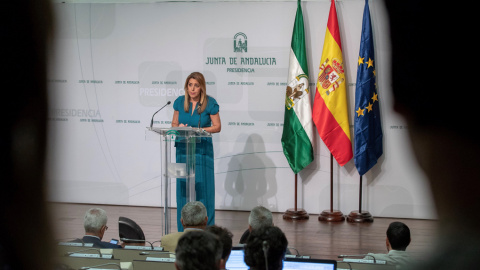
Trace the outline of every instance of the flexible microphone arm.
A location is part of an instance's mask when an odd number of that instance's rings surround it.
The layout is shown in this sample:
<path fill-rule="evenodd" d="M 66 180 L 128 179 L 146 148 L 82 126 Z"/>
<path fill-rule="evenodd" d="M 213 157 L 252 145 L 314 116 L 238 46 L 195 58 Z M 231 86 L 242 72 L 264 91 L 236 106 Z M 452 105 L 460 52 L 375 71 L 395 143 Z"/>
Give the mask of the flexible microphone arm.
<path fill-rule="evenodd" d="M 356 255 L 338 255 L 338 258 L 342 258 L 355 257 L 362 257 L 369 256 L 373 258 L 374 263 L 376 263 L 376 259 L 373 255 L 369 254 L 358 254 Z"/>
<path fill-rule="evenodd" d="M 160 111 L 165 107 L 170 104 L 171 104 L 171 101 L 168 101 L 167 103 L 152 115 L 151 123 L 150 124 L 150 128 L 154 127 L 153 126 L 153 121 L 155 114 L 156 114 Z"/>
<path fill-rule="evenodd" d="M 298 249 L 297 249 L 294 247 L 292 247 L 288 246 L 287 249 L 294 249 L 295 250 L 297 254 L 295 255 L 300 256 Z"/>
<path fill-rule="evenodd" d="M 141 243 L 145 243 L 143 242 L 149 243 L 152 250 L 154 250 L 153 243 L 150 242 L 145 240 L 135 239 L 124 238 L 120 238 L 121 241 L 126 242 Z"/>

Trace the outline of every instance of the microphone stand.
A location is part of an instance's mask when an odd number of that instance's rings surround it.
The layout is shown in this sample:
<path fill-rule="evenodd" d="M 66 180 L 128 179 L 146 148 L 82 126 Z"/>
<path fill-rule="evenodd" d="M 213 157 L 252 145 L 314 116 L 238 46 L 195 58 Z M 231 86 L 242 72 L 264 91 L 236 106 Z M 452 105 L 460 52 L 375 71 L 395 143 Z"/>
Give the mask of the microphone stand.
<path fill-rule="evenodd" d="M 165 105 L 155 112 L 152 116 L 150 126 L 150 130 L 153 126 L 153 121 L 155 114 L 156 114 L 160 111 L 165 107 L 170 104 L 171 104 L 171 101 L 168 101 Z"/>
<path fill-rule="evenodd" d="M 120 238 L 120 240 L 126 243 L 130 242 L 135 243 L 145 243 L 145 242 L 150 244 L 151 250 L 154 250 L 153 243 L 145 240 L 135 239 L 124 238 Z M 157 240 L 156 242 L 158 242 Z"/>
<path fill-rule="evenodd" d="M 265 268 L 266 270 L 270 269 L 268 267 L 268 253 L 269 245 L 267 241 L 265 239 L 262 244 L 263 253 L 264 253 L 265 264 Z"/>

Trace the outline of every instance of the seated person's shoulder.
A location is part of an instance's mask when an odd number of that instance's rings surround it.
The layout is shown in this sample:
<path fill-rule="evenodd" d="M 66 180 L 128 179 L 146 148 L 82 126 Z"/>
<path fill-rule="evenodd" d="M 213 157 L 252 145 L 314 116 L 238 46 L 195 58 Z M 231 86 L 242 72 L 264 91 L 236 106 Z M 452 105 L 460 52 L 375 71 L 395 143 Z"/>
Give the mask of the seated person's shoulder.
<path fill-rule="evenodd" d="M 163 247 L 165 251 L 174 252 L 179 239 L 184 233 L 185 232 L 174 232 L 176 233 L 171 233 L 163 236 L 161 239 L 161 247 Z"/>
<path fill-rule="evenodd" d="M 163 242 L 163 239 L 170 239 L 177 238 L 184 234 L 184 232 L 175 232 L 173 233 L 172 233 L 165 235 L 161 238 Z"/>

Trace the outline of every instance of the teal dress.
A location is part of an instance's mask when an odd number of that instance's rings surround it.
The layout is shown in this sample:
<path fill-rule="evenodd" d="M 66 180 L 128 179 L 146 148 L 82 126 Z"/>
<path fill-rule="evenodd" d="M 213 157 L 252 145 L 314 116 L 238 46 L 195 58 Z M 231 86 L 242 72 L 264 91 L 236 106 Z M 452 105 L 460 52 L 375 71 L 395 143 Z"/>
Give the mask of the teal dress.
<path fill-rule="evenodd" d="M 207 210 L 208 220 L 208 225 L 213 225 L 215 222 L 215 182 L 212 137 L 201 138 L 201 142 L 196 144 L 195 169 L 195 184 L 196 200 L 202 202 L 205 206 Z M 184 112 L 184 104 L 185 96 L 180 96 L 175 101 L 173 106 L 174 110 L 179 112 L 178 119 L 179 123 L 193 127 L 198 127 L 200 119 L 200 128 L 209 127 L 212 125 L 210 115 L 216 115 L 219 111 L 219 106 L 215 99 L 208 96 L 206 109 L 199 115 L 197 111 L 198 102 L 192 113 L 192 103 L 190 103 L 189 112 Z M 176 186 L 177 214 L 177 227 L 179 232 L 183 232 L 183 227 L 181 223 L 181 210 L 186 203 L 186 179 L 177 178 Z M 185 152 L 185 143 L 176 143 L 176 163 L 183 163 L 186 161 Z"/>

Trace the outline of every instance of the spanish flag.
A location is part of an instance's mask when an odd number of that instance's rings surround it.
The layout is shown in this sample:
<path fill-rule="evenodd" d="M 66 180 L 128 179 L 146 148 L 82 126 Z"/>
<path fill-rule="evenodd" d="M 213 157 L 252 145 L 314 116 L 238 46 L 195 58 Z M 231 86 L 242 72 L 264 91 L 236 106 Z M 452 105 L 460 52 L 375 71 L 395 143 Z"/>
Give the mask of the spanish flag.
<path fill-rule="evenodd" d="M 312 117 L 321 138 L 333 156 L 341 166 L 345 165 L 353 156 L 349 122 L 348 118 L 346 86 L 341 42 L 334 0 L 332 0 L 329 15 L 320 65 L 313 108 Z"/>

